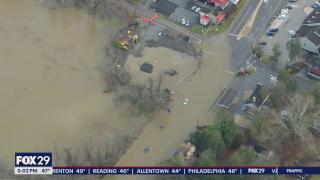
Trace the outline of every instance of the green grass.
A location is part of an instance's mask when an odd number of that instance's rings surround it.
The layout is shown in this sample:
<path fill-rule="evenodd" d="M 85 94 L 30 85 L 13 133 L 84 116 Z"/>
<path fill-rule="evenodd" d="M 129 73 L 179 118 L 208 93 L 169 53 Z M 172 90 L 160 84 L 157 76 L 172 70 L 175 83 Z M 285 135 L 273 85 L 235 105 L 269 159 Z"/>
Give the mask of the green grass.
<path fill-rule="evenodd" d="M 275 63 L 271 60 L 271 56 L 269 55 L 263 55 L 262 59 L 261 57 L 261 62 L 265 64 L 270 64 Z"/>
<path fill-rule="evenodd" d="M 205 27 L 201 25 L 197 25 L 193 26 L 191 30 L 192 32 L 200 34 L 209 36 L 212 35 L 217 35 L 224 32 L 228 29 L 235 19 L 238 16 L 246 1 L 247 0 L 241 0 L 239 3 L 238 7 L 236 8 L 235 12 L 234 12 L 228 17 L 226 19 L 222 24 L 213 26 Z"/>

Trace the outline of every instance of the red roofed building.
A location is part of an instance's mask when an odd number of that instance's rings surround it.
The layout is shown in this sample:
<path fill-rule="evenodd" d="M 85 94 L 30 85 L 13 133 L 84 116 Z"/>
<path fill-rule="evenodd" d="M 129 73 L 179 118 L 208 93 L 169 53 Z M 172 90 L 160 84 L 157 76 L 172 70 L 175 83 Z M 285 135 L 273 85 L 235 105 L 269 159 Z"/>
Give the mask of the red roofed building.
<path fill-rule="evenodd" d="M 227 7 L 230 3 L 230 0 L 209 0 L 210 2 L 215 4 L 215 6 L 219 6 L 219 7 L 223 8 Z"/>
<path fill-rule="evenodd" d="M 226 14 L 223 13 L 219 14 L 216 18 L 216 24 L 220 24 L 225 20 Z"/>
<path fill-rule="evenodd" d="M 200 18 L 200 24 L 201 24 L 205 26 L 209 24 L 210 22 L 210 17 L 206 15 L 202 15 Z"/>

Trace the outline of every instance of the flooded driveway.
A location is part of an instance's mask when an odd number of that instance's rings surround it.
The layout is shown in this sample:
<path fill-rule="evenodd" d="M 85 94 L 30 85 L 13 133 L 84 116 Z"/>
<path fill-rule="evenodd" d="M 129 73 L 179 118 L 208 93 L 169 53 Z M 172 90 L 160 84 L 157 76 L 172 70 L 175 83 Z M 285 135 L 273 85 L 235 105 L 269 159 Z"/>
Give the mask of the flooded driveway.
<path fill-rule="evenodd" d="M 112 94 L 103 94 L 105 85 L 101 68 L 103 64 L 103 49 L 110 35 L 116 31 L 120 25 L 116 20 L 101 20 L 88 15 L 85 11 L 65 8 L 53 9 L 44 8 L 38 0 L 0 0 L 0 81 L 1 85 L 0 92 L 0 141 L 1 145 L 0 152 L 0 165 L 9 162 L 11 167 L 15 151 L 47 151 L 51 152 L 57 149 L 69 148 L 74 149 L 88 143 L 88 139 L 98 145 L 114 144 L 114 137 L 121 135 L 134 134 L 136 129 L 141 127 L 140 121 L 130 117 L 114 106 Z M 124 133 L 123 129 L 129 129 Z"/>

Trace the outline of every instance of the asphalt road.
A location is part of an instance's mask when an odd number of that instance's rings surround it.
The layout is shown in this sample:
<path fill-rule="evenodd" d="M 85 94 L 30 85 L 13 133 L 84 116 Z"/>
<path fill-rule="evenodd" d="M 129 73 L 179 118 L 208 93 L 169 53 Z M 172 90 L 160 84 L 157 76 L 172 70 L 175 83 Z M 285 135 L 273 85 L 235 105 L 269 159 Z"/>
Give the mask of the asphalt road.
<path fill-rule="evenodd" d="M 231 51 L 230 69 L 234 71 L 238 69 L 245 61 L 248 57 L 252 46 L 255 42 L 261 36 L 265 29 L 268 23 L 270 18 L 275 14 L 277 9 L 286 1 L 282 0 L 269 0 L 263 3 L 259 10 L 251 31 L 248 36 L 238 40 L 236 36 L 237 36 L 244 26 L 250 15 L 255 9 L 259 1 L 255 0 L 248 0 L 247 4 L 241 12 L 239 16 L 232 25 L 229 31 L 229 43 L 231 47 Z"/>

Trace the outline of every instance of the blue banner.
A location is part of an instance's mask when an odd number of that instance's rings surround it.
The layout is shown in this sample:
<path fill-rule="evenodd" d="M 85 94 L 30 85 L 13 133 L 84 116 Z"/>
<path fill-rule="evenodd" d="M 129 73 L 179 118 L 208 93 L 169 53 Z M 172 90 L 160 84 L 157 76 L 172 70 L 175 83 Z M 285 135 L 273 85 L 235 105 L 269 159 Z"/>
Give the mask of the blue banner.
<path fill-rule="evenodd" d="M 69 174 L 78 175 L 137 175 L 260 175 L 258 174 L 265 175 L 269 174 L 272 175 L 280 174 L 278 175 L 300 175 L 309 174 L 320 175 L 320 167 L 195 167 L 133 167 L 112 167 L 108 166 L 104 167 L 53 167 L 53 174 L 58 175 L 65 175 Z"/>

